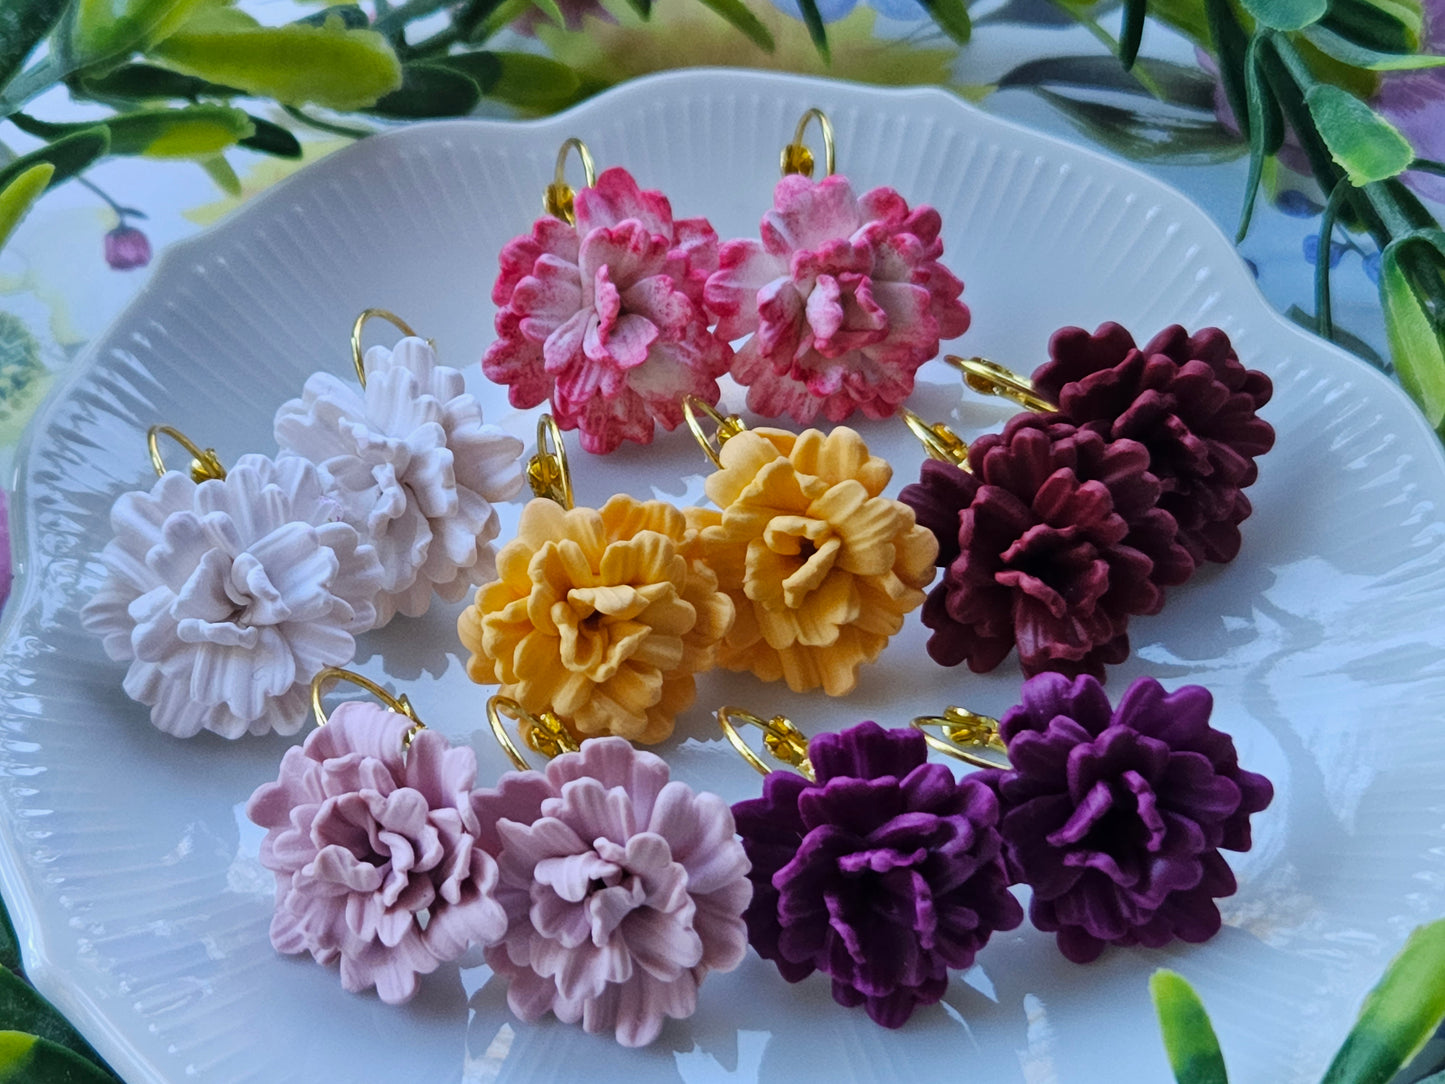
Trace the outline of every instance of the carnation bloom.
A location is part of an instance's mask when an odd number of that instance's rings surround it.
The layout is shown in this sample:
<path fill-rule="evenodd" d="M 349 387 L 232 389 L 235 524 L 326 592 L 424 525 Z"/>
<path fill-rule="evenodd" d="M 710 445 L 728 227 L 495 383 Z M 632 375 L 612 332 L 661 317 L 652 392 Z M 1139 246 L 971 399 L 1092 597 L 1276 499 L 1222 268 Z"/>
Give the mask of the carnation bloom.
<path fill-rule="evenodd" d="M 1024 683 L 1020 703 L 999 722 L 1012 768 L 992 775 L 1003 808 L 1000 828 L 1016 877 L 1031 887 L 1030 919 L 1039 929 L 1057 933 L 1058 946 L 1069 959 L 1081 963 L 1095 959 L 1107 944 L 1161 946 L 1176 938 L 1201 943 L 1220 929 L 1221 917 L 1215 899 L 1234 893 L 1237 882 L 1218 849 L 1248 850 L 1252 844 L 1249 817 L 1269 805 L 1274 791 L 1266 777 L 1240 768 L 1231 737 L 1209 726 L 1212 698 L 1202 686 L 1185 686 L 1168 695 L 1153 678 L 1140 678 L 1127 689 L 1115 710 L 1095 678 L 1042 674 Z"/>
<path fill-rule="evenodd" d="M 1162 486 L 1148 470 L 1148 450 L 1133 440 L 1113 441 L 1050 416 L 1024 413 L 1009 420 L 1002 433 L 982 436 L 969 448 L 969 472 L 932 459 L 924 461 L 919 482 L 904 488 L 899 497 L 939 539 L 939 561 L 947 566 L 943 580 L 930 593 L 923 609 L 923 622 L 934 631 L 927 649 L 936 662 L 952 666 L 965 661 L 975 673 L 993 670 L 1016 645 L 1025 675 L 1044 670 L 1102 675 L 1104 664 L 1121 662 L 1128 654 L 1127 622 L 1131 615 L 1156 613 L 1163 605 L 1165 586 L 1181 583 L 1193 572 L 1193 562 L 1179 542 L 1173 516 L 1157 506 Z"/>
<path fill-rule="evenodd" d="M 166 472 L 149 492 L 126 492 L 114 504 L 110 517 L 115 536 L 99 556 L 109 575 L 81 613 L 83 626 L 102 637 L 109 657 L 130 663 L 123 687 L 128 695 L 151 708 L 152 723 L 167 733 L 186 738 L 206 729 L 230 738 L 273 731 L 294 735 L 307 715 L 311 678 L 323 668 L 349 663 L 355 651 L 354 634 L 372 628 L 376 614 L 373 600 L 383 577 L 374 548 L 339 518 L 339 505 L 325 494 L 317 469 L 306 460 L 242 456 L 224 478 L 196 483 L 180 472 Z"/>
<path fill-rule="evenodd" d="M 260 848 L 260 863 L 276 873 L 276 909 L 270 929 L 272 944 L 282 953 L 310 952 L 319 964 L 339 961 L 343 988 L 355 993 L 374 986 L 383 1001 L 406 1002 L 418 989 L 418 977 L 459 956 L 472 944 L 493 944 L 505 930 L 505 916 L 492 895 L 498 874 L 494 860 L 476 843 L 481 832 L 470 801 L 476 773 L 475 753 L 468 747 L 453 748 L 438 732 L 423 730 L 404 746 L 411 719 L 365 701 L 340 704 L 328 722 L 283 756 L 278 780 L 259 787 L 248 802 L 247 817 L 268 831 Z"/>
<path fill-rule="evenodd" d="M 754 895 L 746 913 L 750 944 L 791 983 L 819 970 L 832 977 L 834 999 L 849 1008 L 861 1004 L 874 1021 L 886 1027 L 900 1027 L 918 1006 L 936 1003 L 946 990 L 949 969 L 967 969 L 994 931 L 1013 929 L 1022 923 L 1023 911 L 1010 893 L 997 828 L 999 809 L 994 791 L 971 777 L 958 781 L 946 766 L 926 763 L 927 747 L 921 733 L 910 729 L 888 730 L 868 721 L 838 733 L 818 735 L 808 745 L 817 783 L 785 770 L 765 777 L 762 798 L 736 803 L 732 810 L 750 862 Z"/>
<path fill-rule="evenodd" d="M 457 623 L 462 643 L 471 652 L 467 673 L 478 683 L 500 682 L 503 692 L 531 712 L 553 711 L 563 718 L 578 737 L 613 734 L 646 743 L 660 742 L 672 732 L 674 718 L 695 700 L 695 673 L 712 667 L 719 643 L 734 617 L 732 602 L 718 589 L 717 576 L 693 555 L 682 513 L 668 504 L 617 495 L 601 509 L 563 509 L 551 500 L 535 499 L 524 507 L 517 535 L 497 556 L 498 579 L 481 587 Z"/>
<path fill-rule="evenodd" d="M 575 226 L 548 215 L 537 220 L 530 235 L 513 238 L 500 253 L 501 273 L 492 291 L 498 337 L 482 359 L 487 378 L 508 386 L 511 405 L 527 409 L 551 398 L 553 414 L 561 429 L 580 429 L 582 448 L 599 454 L 611 451 L 624 440 L 650 444 L 656 422 L 671 431 L 683 420 L 682 401 L 691 394 L 715 405 L 720 395 L 716 379 L 727 371 L 732 349 L 712 333 L 702 302 L 703 282 L 717 263 L 717 237 L 705 218 L 674 220 L 668 200 L 660 192 L 640 189 L 625 169 L 613 168 L 575 195 Z"/>
<path fill-rule="evenodd" d="M 970 324 L 968 308 L 958 299 L 964 285 L 941 264 L 940 216 L 928 205 L 913 209 L 891 188 L 876 188 L 857 198 L 845 177 L 833 175 L 817 182 L 793 173 L 777 183 L 773 207 L 762 217 L 761 240 L 735 239 L 722 245 L 718 270 L 709 277 L 705 296 L 709 309 L 719 316 L 718 335 L 730 341 L 752 333 L 733 360 L 732 375 L 748 388 L 747 407 L 768 417 L 787 413 L 804 425 L 820 414 L 837 423 L 859 410 L 872 419 L 890 416 L 913 390 L 916 369 L 938 353 L 940 341 L 960 336 Z"/>
<path fill-rule="evenodd" d="M 1182 326 L 1172 324 L 1139 349 L 1128 331 L 1116 323 L 1104 323 L 1092 335 L 1077 326 L 1060 329 L 1050 338 L 1049 360 L 1033 373 L 1034 388 L 1057 404 L 1059 415 L 1076 425 L 1095 430 L 1109 439 L 1130 438 L 1149 449 L 1149 470 L 1163 485 L 1158 505 L 1176 518 L 1181 542 L 1195 561 L 1227 562 L 1237 555 L 1241 542 L 1239 525 L 1253 510 L 1242 489 L 1257 480 L 1256 457 L 1268 451 L 1274 443 L 1274 429 L 1256 414 L 1270 399 L 1273 385 L 1266 375 L 1241 365 L 1225 332 L 1211 326 L 1191 335 Z"/>
<path fill-rule="evenodd" d="M 485 847 L 495 855 L 500 872 L 496 895 L 508 918 L 504 939 L 485 952 L 489 966 L 509 980 L 508 1005 L 529 1023 L 549 1012 L 592 1033 L 612 1032 L 623 1046 L 650 1044 L 667 1017 L 682 1019 L 695 1011 L 698 985 L 710 970 L 728 971 L 740 964 L 748 944 L 742 914 L 751 894 L 746 856 L 734 836 L 734 821 L 724 800 L 670 780 L 666 762 L 617 738 L 598 738 L 550 762 L 544 771 L 508 772 L 495 789 L 476 791 L 472 800 Z"/>
<path fill-rule="evenodd" d="M 750 671 L 766 681 L 784 679 L 798 693 L 821 687 L 829 695 L 844 695 L 856 686 L 859 666 L 877 658 L 890 637 L 901 628 L 904 615 L 922 603 L 937 548 L 929 531 L 917 525 L 909 507 L 880 495 L 892 476 L 888 463 L 870 453 L 859 434 L 842 427 L 827 434 L 811 429 L 799 435 L 767 428 L 742 431 L 722 444 L 720 468 L 706 480 L 706 493 L 722 510 L 688 509 L 703 555 L 734 604 L 737 615 L 717 661 L 725 668 Z"/>
<path fill-rule="evenodd" d="M 321 371 L 308 378 L 301 398 L 285 402 L 275 417 L 275 436 L 283 454 L 297 454 L 319 465 L 328 490 L 341 506 L 344 519 L 376 548 L 384 574 L 376 602 L 378 627 L 398 612 L 414 617 L 426 613 L 434 592 L 450 603 L 460 600 L 468 589 L 495 575 L 495 552 L 490 543 L 500 529 L 493 503 L 514 496 L 521 487 L 521 440 L 483 422 L 477 398 L 466 393 L 462 373 L 438 363 L 434 349 L 422 339 L 407 336 L 392 350 L 377 346 L 366 352 L 364 388 Z"/>

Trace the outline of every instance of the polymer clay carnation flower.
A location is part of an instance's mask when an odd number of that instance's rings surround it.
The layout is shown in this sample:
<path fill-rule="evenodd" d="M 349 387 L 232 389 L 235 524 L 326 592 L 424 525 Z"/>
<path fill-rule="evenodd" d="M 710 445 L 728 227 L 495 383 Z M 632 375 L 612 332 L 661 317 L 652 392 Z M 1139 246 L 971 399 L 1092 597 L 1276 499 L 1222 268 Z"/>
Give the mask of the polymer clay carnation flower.
<path fill-rule="evenodd" d="M 276 873 L 276 909 L 269 931 L 274 948 L 283 953 L 309 952 L 322 965 L 339 962 L 342 985 L 352 993 L 375 987 L 383 1002 L 402 1003 L 417 993 L 419 977 L 460 956 L 469 946 L 495 943 L 507 929 L 504 913 L 492 895 L 498 878 L 495 861 L 478 843 L 481 833 L 471 798 L 476 772 L 475 753 L 468 747 L 452 748 L 441 734 L 423 728 L 403 750 L 412 719 L 367 702 L 348 702 L 337 707 L 329 721 L 284 755 L 278 779 L 257 789 L 247 804 L 247 817 L 268 831 L 260 847 L 260 863 Z"/>
<path fill-rule="evenodd" d="M 323 668 L 349 663 L 355 651 L 354 635 L 372 628 L 377 614 L 373 602 L 383 576 L 375 550 L 341 519 L 339 505 L 325 493 L 318 470 L 304 459 L 245 455 L 222 480 L 196 481 L 170 470 L 148 491 L 122 494 L 110 513 L 115 537 L 100 554 L 108 579 L 80 612 L 84 627 L 102 637 L 109 658 L 130 663 L 123 685 L 128 696 L 150 707 L 152 724 L 172 735 L 188 738 L 206 729 L 232 739 L 246 734 L 297 733 L 308 711 L 310 679 Z"/>
<path fill-rule="evenodd" d="M 553 216 L 538 218 L 530 235 L 515 238 L 500 252 L 501 273 L 492 290 L 498 337 L 482 359 L 487 378 L 508 386 L 509 402 L 524 409 L 551 399 L 551 411 L 562 430 L 579 429 L 582 448 L 595 453 L 611 452 L 625 440 L 651 444 L 656 423 L 671 431 L 683 420 L 682 400 L 691 394 L 715 405 L 719 397 L 717 378 L 727 372 L 732 348 L 711 332 L 703 303 L 703 282 L 717 263 L 717 237 L 706 218 L 673 220 L 670 204 L 660 192 L 640 189 L 627 171 L 613 167 L 575 195 L 575 226 Z"/>
<path fill-rule="evenodd" d="M 1024 683 L 1020 703 L 999 722 L 1012 768 L 992 775 L 1002 806 L 1001 831 L 1015 876 L 1032 887 L 1030 918 L 1039 929 L 1056 933 L 1060 950 L 1079 964 L 1096 959 L 1107 944 L 1159 947 L 1175 939 L 1200 943 L 1220 930 L 1221 916 L 1215 899 L 1233 894 L 1237 883 L 1219 848 L 1245 852 L 1251 845 L 1250 815 L 1268 807 L 1274 791 L 1266 777 L 1240 768 L 1232 739 L 1209 725 L 1213 698 L 1202 686 L 1184 686 L 1168 695 L 1152 677 L 1135 680 L 1114 709 L 1095 678 L 1042 674 Z"/>
<path fill-rule="evenodd" d="M 1110 439 L 1128 438 L 1141 442 L 1150 452 L 1149 470 L 1161 481 L 1160 507 L 1176 518 L 1180 540 L 1195 561 L 1230 562 L 1238 553 L 1241 542 L 1239 524 L 1252 513 L 1251 503 L 1241 490 L 1257 480 L 1256 458 L 1274 446 L 1274 429 L 1256 414 L 1272 397 L 1272 383 L 1264 373 L 1244 368 L 1224 331 L 1210 326 L 1192 334 L 1174 324 L 1137 349 L 1131 334 L 1117 323 L 1104 323 L 1092 334 L 1078 327 L 1062 328 L 1051 337 L 1048 360 L 1031 377 L 1036 389 L 1056 403 L 1059 415 L 1076 425 L 1095 430 Z"/>
<path fill-rule="evenodd" d="M 720 467 L 705 481 L 706 493 L 722 511 L 694 508 L 687 511 L 702 554 L 735 606 L 736 616 L 717 659 L 720 665 L 771 681 L 782 678 L 794 692 L 821 688 L 829 695 L 845 695 L 857 685 L 859 666 L 876 659 L 907 613 L 922 604 L 937 548 L 931 533 L 915 523 L 911 508 L 881 495 L 892 475 L 888 463 L 870 453 L 858 433 L 842 426 L 827 434 L 810 428 L 801 434 L 766 428 L 743 431 L 722 443 Z"/>
<path fill-rule="evenodd" d="M 913 390 L 916 369 L 938 353 L 940 341 L 961 336 L 970 324 L 969 309 L 958 299 L 964 285 L 938 261 L 943 251 L 939 213 L 927 205 L 912 209 L 895 190 L 881 186 L 857 197 L 846 177 L 830 176 L 816 182 L 795 173 L 783 178 L 774 189 L 774 204 L 761 221 L 761 241 L 739 238 L 722 244 L 719 267 L 707 280 L 706 303 L 719 318 L 717 334 L 728 341 L 752 334 L 733 359 L 732 376 L 748 388 L 747 407 L 768 417 L 788 414 L 804 425 L 820 414 L 837 423 L 859 409 L 870 418 L 890 417 Z"/>
<path fill-rule="evenodd" d="M 999 805 L 993 790 L 971 776 L 957 781 L 947 766 L 926 763 L 927 746 L 917 730 L 886 730 L 868 721 L 836 734 L 821 734 L 808 743 L 817 783 L 789 771 L 773 771 L 764 780 L 762 797 L 733 805 L 733 814 L 750 863 L 754 894 L 745 916 L 750 942 L 763 958 L 774 961 L 785 979 L 795 983 L 818 969 L 831 977 L 834 1000 L 847 1007 L 862 1005 L 873 1021 L 890 1028 L 902 1027 L 916 1007 L 937 1003 L 946 989 L 949 969 L 967 969 L 994 932 L 1018 927 L 1024 912 L 1010 893 L 998 829 Z"/>
<path fill-rule="evenodd" d="M 748 943 L 742 913 L 751 896 L 747 861 L 726 802 L 711 793 L 698 793 L 670 778 L 666 762 L 617 738 L 598 738 L 534 771 L 507 773 L 494 789 L 476 791 L 472 800 L 485 847 L 496 856 L 500 873 L 495 896 L 508 916 L 505 937 L 485 951 L 489 966 L 509 980 L 508 1003 L 517 1015 L 531 1023 L 550 1010 L 563 1022 L 580 1022 L 588 1033 L 612 1032 L 624 1046 L 643 1046 L 656 1039 L 665 1018 L 683 1019 L 695 1012 L 698 986 L 709 971 L 729 971 L 741 962 Z"/>
<path fill-rule="evenodd" d="M 471 654 L 466 667 L 474 682 L 502 684 L 501 692 L 534 714 L 550 710 L 561 716 L 577 737 L 613 734 L 644 743 L 655 743 L 671 735 L 676 715 L 694 702 L 696 673 L 712 666 L 721 640 L 733 620 L 733 602 L 719 590 L 716 574 L 694 554 L 682 513 L 668 504 L 616 495 L 600 509 L 563 509 L 551 500 L 537 499 L 524 506 L 516 538 L 500 550 L 496 580 L 481 587 L 458 621 L 459 638 Z"/>
<path fill-rule="evenodd" d="M 495 574 L 495 549 L 489 544 L 500 528 L 493 503 L 514 496 L 522 486 L 521 441 L 494 426 L 483 424 L 480 403 L 467 392 L 461 372 L 439 364 L 434 349 L 421 338 L 406 337 L 391 350 L 375 346 L 365 354 L 366 387 L 318 371 L 307 380 L 302 397 L 285 402 L 275 417 L 275 436 L 283 455 L 296 454 L 318 465 L 328 490 L 341 506 L 343 518 L 375 547 L 383 569 L 382 587 L 376 598 L 377 626 L 385 625 L 397 612 L 414 617 L 426 613 L 434 592 L 450 603 Z"/>
<path fill-rule="evenodd" d="M 1164 603 L 1164 587 L 1179 584 L 1192 573 L 1194 564 L 1178 539 L 1174 518 L 1157 505 L 1162 487 L 1148 468 L 1148 450 L 1132 439 L 1109 441 L 1092 430 L 1080 429 L 1051 415 L 1020 414 L 1009 420 L 1002 433 L 982 436 L 970 446 L 967 471 L 932 459 L 924 461 L 919 482 L 905 487 L 899 496 L 936 537 L 945 574 L 923 605 L 923 621 L 932 631 L 928 653 L 943 666 L 967 662 L 971 670 L 984 673 L 999 665 L 1016 646 L 1026 676 L 1045 670 L 1102 676 L 1105 664 L 1122 662 L 1129 653 L 1127 627 L 1130 616 L 1157 613 Z"/>

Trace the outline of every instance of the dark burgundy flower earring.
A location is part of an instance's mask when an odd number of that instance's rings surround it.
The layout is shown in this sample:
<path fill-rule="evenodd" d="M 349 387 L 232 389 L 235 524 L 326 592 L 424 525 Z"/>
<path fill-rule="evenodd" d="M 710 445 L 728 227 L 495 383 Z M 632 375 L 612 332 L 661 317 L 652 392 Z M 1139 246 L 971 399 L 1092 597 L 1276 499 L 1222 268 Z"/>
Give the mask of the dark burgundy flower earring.
<path fill-rule="evenodd" d="M 751 945 L 791 983 L 818 971 L 831 976 L 833 999 L 847 1007 L 862 1005 L 876 1024 L 899 1028 L 917 1007 L 937 1003 L 946 989 L 949 969 L 967 969 L 994 932 L 1021 925 L 1024 912 L 1009 891 L 998 828 L 999 804 L 994 790 L 976 778 L 957 780 L 945 765 L 928 763 L 925 736 L 907 728 L 887 730 L 870 721 L 808 740 L 781 715 L 766 721 L 739 708 L 723 708 L 717 714 L 726 736 L 750 764 L 766 775 L 762 796 L 731 807 L 751 868 L 753 898 L 744 916 Z M 736 722 L 762 728 L 766 747 L 797 771 L 771 771 L 738 734 Z"/>
<path fill-rule="evenodd" d="M 1195 568 L 1172 515 L 1160 506 L 1163 484 L 1149 469 L 1149 450 L 1133 439 L 1112 440 L 1052 414 L 1022 413 L 1009 420 L 1001 434 L 985 434 L 968 446 L 942 425 L 928 426 L 909 410 L 903 417 L 929 450 L 918 482 L 904 487 L 899 498 L 939 540 L 937 563 L 946 571 L 923 604 L 922 619 L 932 631 L 927 651 L 941 665 L 967 663 L 974 672 L 992 671 L 1016 646 L 1025 676 L 1048 670 L 1103 677 L 1105 664 L 1121 663 L 1129 654 L 1129 617 L 1159 612 L 1167 587 L 1183 583 Z"/>
<path fill-rule="evenodd" d="M 1274 790 L 1267 777 L 1241 768 L 1231 736 L 1210 726 L 1212 695 L 1202 686 L 1188 685 L 1168 694 L 1152 677 L 1135 680 L 1114 708 L 1097 679 L 1045 673 L 1024 682 L 1020 703 L 997 721 L 953 707 L 942 717 L 920 717 L 913 724 L 934 748 L 986 769 L 967 777 L 996 790 L 1000 807 L 999 829 L 1012 879 L 1033 889 L 1028 916 L 1038 929 L 1055 933 L 1060 951 L 1073 962 L 1090 963 L 1109 945 L 1162 946 L 1174 940 L 1203 942 L 1219 931 L 1223 922 L 1216 900 L 1234 894 L 1237 880 L 1219 850 L 1247 851 L 1252 845 L 1250 816 L 1268 807 Z"/>
<path fill-rule="evenodd" d="M 1270 401 L 1273 385 L 1264 373 L 1244 367 L 1223 330 L 1209 326 L 1192 334 L 1178 324 L 1166 328 L 1140 348 L 1123 326 L 1109 321 L 1091 334 L 1079 326 L 1056 330 L 1048 345 L 1049 359 L 1027 379 L 983 358 L 946 358 L 963 372 L 966 385 L 976 391 L 1008 397 L 1030 410 L 1046 412 L 1112 440 L 1126 438 L 1140 442 L 1149 452 L 1148 470 L 1161 481 L 1160 506 L 1178 522 L 1180 539 L 1195 563 L 1231 561 L 1242 545 L 1239 524 L 1253 512 L 1243 490 L 1257 480 L 1256 458 L 1272 448 L 1275 437 L 1272 427 L 1256 413 Z"/>

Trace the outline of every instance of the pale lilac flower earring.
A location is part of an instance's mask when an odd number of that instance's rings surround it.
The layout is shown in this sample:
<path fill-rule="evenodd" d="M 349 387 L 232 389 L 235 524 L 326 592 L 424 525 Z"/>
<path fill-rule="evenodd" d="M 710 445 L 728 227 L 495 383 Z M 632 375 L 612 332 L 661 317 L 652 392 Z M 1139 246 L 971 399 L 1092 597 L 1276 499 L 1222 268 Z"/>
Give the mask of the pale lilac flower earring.
<path fill-rule="evenodd" d="M 472 803 L 477 761 L 470 747 L 452 747 L 444 736 L 424 726 L 405 697 L 393 697 L 366 677 L 330 668 L 312 680 L 311 697 L 318 724 L 302 746 L 287 750 L 276 781 L 259 787 L 247 803 L 247 817 L 267 831 L 259 853 L 261 864 L 276 873 L 276 907 L 269 932 L 274 948 L 286 954 L 309 952 L 319 964 L 339 963 L 342 986 L 352 993 L 374 988 L 385 1003 L 403 1003 L 417 992 L 420 977 L 461 956 L 470 946 L 494 943 L 506 929 L 504 914 L 492 894 L 497 882 L 497 865 L 478 842 L 481 834 Z M 327 718 L 321 707 L 322 686 L 337 679 L 351 681 L 377 696 L 385 706 L 357 701 L 342 704 Z"/>
<path fill-rule="evenodd" d="M 229 738 L 271 732 L 293 734 L 303 725 L 310 679 L 323 668 L 348 663 L 355 653 L 354 635 L 373 627 L 382 570 L 374 548 L 340 517 L 341 508 L 326 492 L 317 469 L 304 459 L 245 455 L 227 472 L 210 449 L 202 450 L 171 426 L 154 426 L 147 435 L 152 464 L 160 478 L 150 490 L 124 493 L 111 509 L 112 538 L 100 555 L 107 579 L 81 611 L 82 626 L 101 637 L 110 658 L 130 664 L 123 685 L 128 696 L 150 707 L 152 724 L 173 736 L 190 737 L 205 729 Z M 157 442 L 162 434 L 176 440 L 194 456 L 189 474 L 166 469 Z"/>
<path fill-rule="evenodd" d="M 834 174 L 834 140 L 830 121 L 819 109 L 806 111 L 782 154 L 783 179 L 775 187 L 773 205 L 761 221 L 761 239 L 728 240 L 720 248 L 718 269 L 708 277 L 704 295 L 709 310 L 718 318 L 718 337 L 731 341 L 751 335 L 734 356 L 730 373 L 748 389 L 747 407 L 770 418 L 785 414 L 806 425 L 818 415 L 839 423 L 857 411 L 876 419 L 892 415 L 913 390 L 917 368 L 938 353 L 940 342 L 961 336 L 970 324 L 970 312 L 959 298 L 964 284 L 942 264 L 941 217 L 931 206 L 910 207 L 894 188 L 878 187 L 858 196 L 846 177 Z M 802 140 L 809 122 L 817 120 L 824 138 L 826 176 L 813 181 L 814 157 Z"/>
<path fill-rule="evenodd" d="M 434 594 L 451 603 L 495 575 L 495 550 L 491 543 L 500 530 L 494 503 L 514 496 L 520 490 L 522 441 L 484 422 L 479 401 L 466 391 L 462 372 L 440 364 L 433 346 L 386 309 L 367 309 L 356 319 L 350 340 L 359 387 L 323 371 L 307 379 L 301 398 L 288 401 L 277 412 L 273 429 L 283 457 L 299 456 L 316 464 L 344 519 L 375 547 L 384 573 L 376 602 L 378 627 L 398 613 L 413 617 L 426 613 Z M 377 345 L 362 355 L 361 330 L 372 316 L 388 320 L 406 335 L 391 350 Z"/>
<path fill-rule="evenodd" d="M 579 1023 L 590 1033 L 611 1033 L 625 1047 L 643 1046 L 655 1040 L 666 1018 L 682 1019 L 695 1012 L 699 985 L 709 971 L 730 971 L 741 962 L 747 945 L 742 915 L 751 895 L 747 858 L 734 836 L 733 818 L 724 800 L 671 779 L 665 762 L 617 737 L 592 738 L 577 747 L 563 724 L 549 715 L 532 716 L 513 701 L 493 696 L 487 707 L 493 729 L 519 770 L 505 774 L 495 788 L 477 790 L 472 799 L 483 845 L 496 857 L 499 872 L 496 897 L 506 914 L 506 935 L 485 951 L 488 964 L 508 981 L 508 1005 L 529 1023 L 552 1011 L 562 1022 Z M 523 721 L 523 740 L 536 751 L 555 756 L 542 771 L 531 770 L 504 730 L 499 711 Z"/>

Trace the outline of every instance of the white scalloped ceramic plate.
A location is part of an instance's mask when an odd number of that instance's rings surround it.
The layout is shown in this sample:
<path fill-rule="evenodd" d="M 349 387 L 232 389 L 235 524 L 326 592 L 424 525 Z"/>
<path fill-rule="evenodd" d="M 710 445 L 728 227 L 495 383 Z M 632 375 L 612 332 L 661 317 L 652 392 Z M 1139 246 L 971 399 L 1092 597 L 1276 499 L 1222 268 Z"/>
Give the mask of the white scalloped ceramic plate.
<path fill-rule="evenodd" d="M 1445 914 L 1445 456 L 1403 394 L 1376 374 L 1271 312 L 1223 235 L 1183 197 L 1115 162 L 992 119 L 937 91 L 887 91 L 754 73 L 696 71 L 656 77 L 606 94 L 563 117 L 532 124 L 473 122 L 419 126 L 363 142 L 279 186 L 206 235 L 168 251 L 150 283 L 34 426 L 15 501 L 22 574 L 7 614 L 0 678 L 0 878 L 35 982 L 131 1082 L 340 1081 L 769 1080 L 1161 1081 L 1167 1073 L 1145 987 L 1154 967 L 1176 967 L 1200 988 L 1240 1081 L 1314 1082 L 1372 980 L 1415 924 Z M 495 419 L 528 436 L 533 418 L 511 412 L 475 364 L 491 334 L 490 286 L 500 245 L 533 219 L 560 140 L 583 135 L 601 164 L 623 164 L 670 195 L 679 215 L 708 214 L 723 236 L 752 233 L 769 199 L 778 151 L 804 107 L 825 107 L 837 128 L 840 164 L 860 188 L 886 183 L 943 211 L 948 262 L 965 280 L 975 322 L 963 345 L 1028 370 L 1057 325 L 1117 319 L 1146 337 L 1168 322 L 1223 325 L 1248 363 L 1273 375 L 1278 448 L 1264 460 L 1242 558 L 1178 589 L 1164 615 L 1134 623 L 1135 657 L 1110 682 L 1116 691 L 1138 673 L 1209 684 L 1246 765 L 1272 775 L 1279 797 L 1257 821 L 1255 851 L 1233 860 L 1242 888 L 1224 907 L 1227 928 L 1209 944 L 1166 951 L 1112 950 L 1095 966 L 1072 966 L 1031 929 L 995 938 L 944 1000 L 893 1033 L 833 1004 L 821 976 L 791 987 L 758 958 L 705 983 L 696 1017 L 668 1024 L 653 1048 L 631 1052 L 563 1025 L 516 1023 L 485 966 L 442 969 L 405 1008 L 343 993 L 333 972 L 273 953 L 267 939 L 272 879 L 256 862 L 259 833 L 241 815 L 251 789 L 271 776 L 287 741 L 170 740 L 120 690 L 122 673 L 76 625 L 116 494 L 147 482 L 144 427 L 164 420 L 234 456 L 271 447 L 271 413 L 317 366 L 347 373 L 346 329 L 362 306 L 387 305 L 436 338 L 444 358 L 465 369 Z M 957 701 L 995 714 L 1012 704 L 1020 676 L 1012 664 L 984 678 L 933 666 L 914 621 L 847 700 L 797 697 L 737 676 L 709 674 L 665 753 L 683 779 L 735 799 L 757 792 L 758 780 L 719 740 L 708 710 L 726 701 L 790 713 L 809 732 L 872 717 L 894 723 Z M 432 725 L 478 749 L 484 779 L 504 768 L 481 719 L 485 692 L 464 679 L 450 607 L 371 637 L 359 668 L 407 690 Z M 617 489 L 697 501 L 704 462 L 683 431 L 601 460 L 573 451 L 579 497 L 595 504 Z M 971 435 L 1002 422 L 1005 406 L 965 398 L 945 366 L 927 365 L 913 405 Z M 900 425 L 869 424 L 864 431 L 907 482 L 922 457 Z"/>

